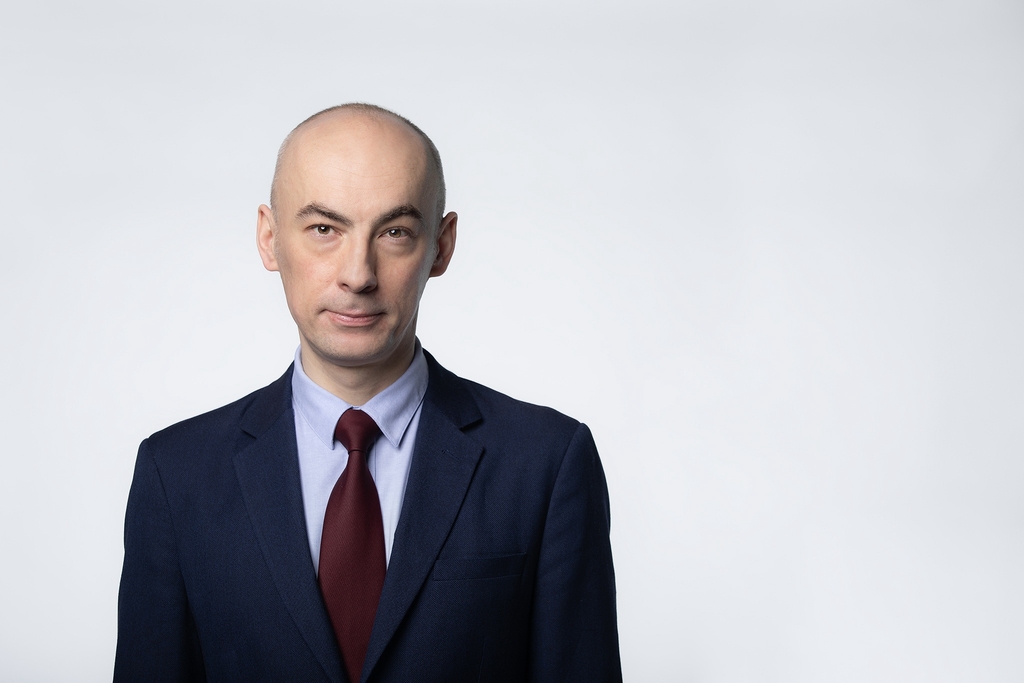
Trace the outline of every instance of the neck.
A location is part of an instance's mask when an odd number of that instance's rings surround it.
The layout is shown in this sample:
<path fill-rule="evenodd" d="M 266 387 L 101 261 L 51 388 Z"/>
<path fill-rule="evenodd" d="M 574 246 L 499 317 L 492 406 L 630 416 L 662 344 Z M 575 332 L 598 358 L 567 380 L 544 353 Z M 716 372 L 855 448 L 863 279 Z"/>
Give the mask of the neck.
<path fill-rule="evenodd" d="M 300 343 L 301 349 L 300 355 L 303 372 L 316 384 L 353 406 L 362 406 L 401 377 L 411 364 L 415 354 L 415 343 L 414 339 L 389 358 L 378 363 L 356 366 L 344 366 L 336 364 L 318 354 L 302 339 Z"/>

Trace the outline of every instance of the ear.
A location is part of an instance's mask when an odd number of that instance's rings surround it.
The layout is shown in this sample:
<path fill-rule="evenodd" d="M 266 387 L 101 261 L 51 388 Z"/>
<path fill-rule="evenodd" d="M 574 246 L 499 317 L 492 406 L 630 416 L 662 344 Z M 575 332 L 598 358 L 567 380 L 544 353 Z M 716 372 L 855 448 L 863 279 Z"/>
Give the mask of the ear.
<path fill-rule="evenodd" d="M 437 251 L 428 276 L 435 277 L 442 275 L 447 269 L 455 249 L 458 217 L 455 212 L 449 212 L 442 220 L 438 229 L 437 246 Z"/>
<path fill-rule="evenodd" d="M 260 205 L 258 210 L 257 233 L 257 247 L 264 266 L 268 271 L 278 271 L 279 268 L 274 248 L 274 243 L 276 236 L 277 227 L 275 223 L 272 209 L 266 205 Z"/>

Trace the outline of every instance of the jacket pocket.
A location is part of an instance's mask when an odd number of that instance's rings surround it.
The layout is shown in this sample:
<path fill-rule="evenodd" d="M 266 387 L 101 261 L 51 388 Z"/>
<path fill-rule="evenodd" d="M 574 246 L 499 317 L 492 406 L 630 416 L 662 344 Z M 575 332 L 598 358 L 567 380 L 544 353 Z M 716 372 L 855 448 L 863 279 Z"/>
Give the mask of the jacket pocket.
<path fill-rule="evenodd" d="M 484 557 L 470 557 L 440 558 L 435 562 L 432 574 L 433 580 L 439 581 L 494 578 L 521 574 L 525 565 L 526 553 Z"/>

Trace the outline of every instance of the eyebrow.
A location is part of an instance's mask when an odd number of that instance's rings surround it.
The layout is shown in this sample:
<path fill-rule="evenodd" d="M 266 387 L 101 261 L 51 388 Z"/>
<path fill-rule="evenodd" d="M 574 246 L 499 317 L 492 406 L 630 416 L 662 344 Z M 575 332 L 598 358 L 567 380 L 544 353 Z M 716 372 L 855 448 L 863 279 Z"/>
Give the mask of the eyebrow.
<path fill-rule="evenodd" d="M 296 213 L 296 218 L 304 218 L 316 216 L 320 216 L 344 225 L 351 226 L 353 221 L 342 215 L 318 203 L 314 202 L 306 205 Z"/>
<path fill-rule="evenodd" d="M 379 227 L 397 218 L 404 216 L 410 216 L 422 222 L 423 217 L 421 212 L 414 206 L 409 204 L 404 204 L 395 208 L 378 218 L 374 223 L 375 227 Z"/>
<path fill-rule="evenodd" d="M 343 215 L 332 210 L 316 202 L 311 202 L 298 211 L 296 215 L 297 218 L 306 218 L 314 216 L 320 216 L 347 226 L 353 225 L 352 221 Z M 421 211 L 411 204 L 405 204 L 392 209 L 375 220 L 374 227 L 379 227 L 402 216 L 410 216 L 422 222 L 423 218 Z"/>

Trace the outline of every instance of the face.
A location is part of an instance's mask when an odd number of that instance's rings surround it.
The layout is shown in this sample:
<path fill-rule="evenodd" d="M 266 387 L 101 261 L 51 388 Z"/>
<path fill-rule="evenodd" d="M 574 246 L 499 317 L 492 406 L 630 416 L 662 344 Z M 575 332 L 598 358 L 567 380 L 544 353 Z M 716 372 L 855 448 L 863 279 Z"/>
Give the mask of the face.
<path fill-rule="evenodd" d="M 436 224 L 433 179 L 425 148 L 416 134 L 399 123 L 344 112 L 312 122 L 296 134 L 286 150 L 277 178 L 274 209 L 260 206 L 257 241 L 266 268 L 280 272 L 288 305 L 299 331 L 304 368 L 312 362 L 329 372 L 331 368 L 355 368 L 398 376 L 412 358 L 419 301 L 428 278 L 444 273 L 454 250 L 456 217 L 452 212 Z"/>

